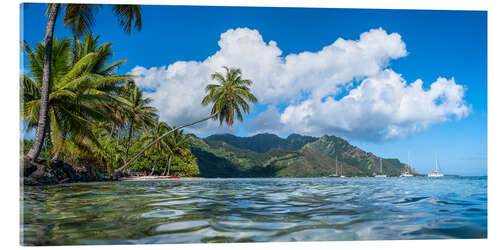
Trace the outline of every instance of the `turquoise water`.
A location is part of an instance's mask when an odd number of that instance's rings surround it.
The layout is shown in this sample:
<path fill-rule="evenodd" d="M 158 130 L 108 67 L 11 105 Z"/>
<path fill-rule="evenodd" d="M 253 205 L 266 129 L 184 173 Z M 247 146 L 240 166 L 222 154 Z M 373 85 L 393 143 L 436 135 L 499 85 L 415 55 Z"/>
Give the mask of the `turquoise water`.
<path fill-rule="evenodd" d="M 407 177 L 403 178 L 301 178 L 162 180 L 155 181 L 86 183 L 24 188 L 23 215 L 21 229 L 21 238 L 24 245 L 123 244 L 222 242 L 260 242 L 369 240 L 487 238 L 487 179 L 483 177 L 448 177 L 432 179 L 424 177 Z"/>

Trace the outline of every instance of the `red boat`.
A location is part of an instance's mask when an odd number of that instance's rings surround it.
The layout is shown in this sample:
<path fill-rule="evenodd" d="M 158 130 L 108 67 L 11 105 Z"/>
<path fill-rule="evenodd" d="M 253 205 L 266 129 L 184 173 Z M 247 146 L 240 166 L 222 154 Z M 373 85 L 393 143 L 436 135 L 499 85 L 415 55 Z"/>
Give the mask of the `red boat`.
<path fill-rule="evenodd" d="M 176 176 L 166 176 L 166 178 L 179 179 L 182 177 Z"/>

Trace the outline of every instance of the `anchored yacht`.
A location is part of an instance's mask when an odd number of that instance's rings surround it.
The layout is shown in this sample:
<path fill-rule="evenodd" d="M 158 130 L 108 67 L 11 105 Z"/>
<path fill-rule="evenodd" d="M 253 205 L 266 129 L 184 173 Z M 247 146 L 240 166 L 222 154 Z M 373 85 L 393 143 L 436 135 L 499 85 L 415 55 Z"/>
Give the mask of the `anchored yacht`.
<path fill-rule="evenodd" d="M 439 165 L 438 156 L 437 158 L 437 154 L 436 152 L 435 159 L 435 170 L 427 175 L 429 176 L 427 177 L 442 177 L 444 176 L 441 169 Z"/>
<path fill-rule="evenodd" d="M 388 177 L 384 174 L 383 175 L 382 164 L 382 158 L 379 158 L 380 172 L 380 174 L 375 175 L 375 177 L 382 178 Z"/>

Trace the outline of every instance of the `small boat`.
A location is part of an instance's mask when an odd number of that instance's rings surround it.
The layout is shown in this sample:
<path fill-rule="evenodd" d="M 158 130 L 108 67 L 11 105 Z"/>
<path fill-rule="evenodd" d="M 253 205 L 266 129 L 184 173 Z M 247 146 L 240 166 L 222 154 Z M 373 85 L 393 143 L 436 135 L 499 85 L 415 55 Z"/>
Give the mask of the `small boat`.
<path fill-rule="evenodd" d="M 400 175 L 400 177 L 413 177 L 413 176 L 410 172 L 411 165 L 410 164 L 410 152 L 408 152 L 408 164 L 409 165 L 405 166 L 405 172 Z"/>
<path fill-rule="evenodd" d="M 338 174 L 338 168 L 337 164 L 338 166 L 337 158 L 336 156 L 336 170 L 335 174 L 330 175 L 327 177 L 340 177 Z"/>
<path fill-rule="evenodd" d="M 343 178 L 347 177 L 343 175 L 343 167 L 341 162 L 340 166 L 341 164 L 341 173 L 340 177 Z"/>
<path fill-rule="evenodd" d="M 182 177 L 176 176 L 165 176 L 165 178 L 174 179 L 179 179 Z"/>
<path fill-rule="evenodd" d="M 436 152 L 435 161 L 435 170 L 428 174 L 428 177 L 443 177 L 442 171 L 439 165 L 439 162 L 437 157 L 437 153 Z M 439 172 L 438 170 L 439 168 Z"/>
<path fill-rule="evenodd" d="M 379 158 L 380 172 L 381 173 L 374 176 L 375 177 L 379 178 L 383 178 L 387 177 L 384 173 L 383 175 L 382 164 L 382 160 L 383 159 Z"/>

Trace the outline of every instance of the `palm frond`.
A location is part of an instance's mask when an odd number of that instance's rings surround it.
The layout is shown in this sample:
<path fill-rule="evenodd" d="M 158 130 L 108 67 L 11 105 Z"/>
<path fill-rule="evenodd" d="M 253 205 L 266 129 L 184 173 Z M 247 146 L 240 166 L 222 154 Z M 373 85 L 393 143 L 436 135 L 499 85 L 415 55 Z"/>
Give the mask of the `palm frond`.
<path fill-rule="evenodd" d="M 130 33 L 132 29 L 132 23 L 134 23 L 134 28 L 140 31 L 142 26 L 142 17 L 141 11 L 142 13 L 141 7 L 138 5 L 114 5 L 113 8 L 114 15 L 118 17 L 120 25 L 125 33 Z"/>
<path fill-rule="evenodd" d="M 73 33 L 79 36 L 85 33 L 90 33 L 95 23 L 95 18 L 94 16 L 98 11 L 101 7 L 101 5 L 91 4 L 67 4 L 65 14 L 63 18 L 63 24 L 70 27 Z"/>
<path fill-rule="evenodd" d="M 249 87 L 252 83 L 252 81 L 247 79 L 242 79 L 241 70 L 237 68 L 230 68 L 226 66 L 223 66 L 225 72 L 225 76 L 217 72 L 211 74 L 211 79 L 216 80 L 219 84 L 208 84 L 205 89 L 208 93 L 202 100 L 201 104 L 205 106 L 212 103 L 211 115 L 217 114 L 213 119 L 218 120 L 220 125 L 224 123 L 231 127 L 234 122 L 234 115 L 239 121 L 243 121 L 243 112 L 248 113 L 250 112 L 250 107 L 247 102 L 256 103 L 258 100 L 250 91 Z"/>

